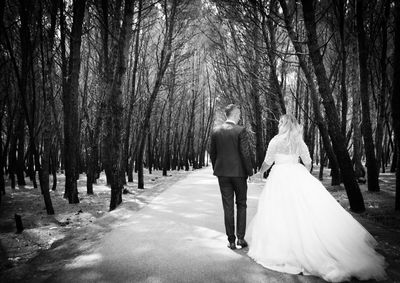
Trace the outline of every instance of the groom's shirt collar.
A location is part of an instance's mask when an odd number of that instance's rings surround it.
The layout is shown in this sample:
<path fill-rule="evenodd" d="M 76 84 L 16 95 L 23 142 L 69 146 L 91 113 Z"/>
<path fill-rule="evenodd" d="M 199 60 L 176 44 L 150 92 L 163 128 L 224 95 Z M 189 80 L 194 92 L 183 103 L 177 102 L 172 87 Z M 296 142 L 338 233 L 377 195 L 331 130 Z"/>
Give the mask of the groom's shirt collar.
<path fill-rule="evenodd" d="M 236 125 L 236 123 L 232 120 L 228 119 L 227 118 L 226 123 L 231 123 Z"/>

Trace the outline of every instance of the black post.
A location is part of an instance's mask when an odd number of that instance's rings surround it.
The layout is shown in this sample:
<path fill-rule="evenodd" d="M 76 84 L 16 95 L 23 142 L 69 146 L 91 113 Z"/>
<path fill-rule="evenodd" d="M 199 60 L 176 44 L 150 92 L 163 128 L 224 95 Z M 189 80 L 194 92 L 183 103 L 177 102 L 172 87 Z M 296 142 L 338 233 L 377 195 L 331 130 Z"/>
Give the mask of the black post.
<path fill-rule="evenodd" d="M 23 227 L 21 215 L 15 214 L 15 219 L 17 231 L 16 233 L 23 233 L 21 232 L 25 229 Z"/>

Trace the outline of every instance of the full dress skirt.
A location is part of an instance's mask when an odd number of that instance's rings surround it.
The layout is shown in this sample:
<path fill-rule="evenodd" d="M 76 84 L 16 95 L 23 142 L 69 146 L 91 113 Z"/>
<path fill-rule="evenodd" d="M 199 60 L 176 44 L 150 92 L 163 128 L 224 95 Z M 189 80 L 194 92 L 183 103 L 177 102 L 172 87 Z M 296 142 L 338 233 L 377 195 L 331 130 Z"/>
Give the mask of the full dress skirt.
<path fill-rule="evenodd" d="M 268 269 L 294 274 L 315 275 L 331 282 L 339 282 L 349 280 L 352 276 L 361 280 L 372 279 L 381 280 L 386 278 L 384 257 L 377 253 L 374 249 L 377 243 L 368 231 L 360 224 L 333 198 L 320 181 L 311 175 L 304 166 L 297 162 L 277 163 L 272 169 L 259 199 L 257 213 L 248 226 L 249 256 Z"/>

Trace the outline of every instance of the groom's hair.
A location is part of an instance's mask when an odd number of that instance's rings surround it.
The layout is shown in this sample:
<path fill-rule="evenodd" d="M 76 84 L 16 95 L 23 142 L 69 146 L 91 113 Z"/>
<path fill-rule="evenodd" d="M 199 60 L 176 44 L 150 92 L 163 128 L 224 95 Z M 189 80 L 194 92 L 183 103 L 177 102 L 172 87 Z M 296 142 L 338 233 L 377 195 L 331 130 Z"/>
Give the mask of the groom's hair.
<path fill-rule="evenodd" d="M 229 104 L 229 105 L 225 107 L 225 113 L 226 117 L 229 117 L 234 109 L 239 109 L 239 107 L 235 104 Z"/>

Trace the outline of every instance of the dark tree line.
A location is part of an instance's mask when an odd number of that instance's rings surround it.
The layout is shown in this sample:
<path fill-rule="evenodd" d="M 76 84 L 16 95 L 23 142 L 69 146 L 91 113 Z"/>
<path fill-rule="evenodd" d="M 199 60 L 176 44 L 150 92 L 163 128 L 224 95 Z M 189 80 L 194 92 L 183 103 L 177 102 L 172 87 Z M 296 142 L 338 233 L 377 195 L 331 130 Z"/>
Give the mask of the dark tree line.
<path fill-rule="evenodd" d="M 254 135 L 255 160 L 254 167 L 259 167 L 270 138 L 277 133 L 278 116 L 286 112 L 293 113 L 304 126 L 304 137 L 316 164 L 320 164 L 320 179 L 325 166 L 331 167 L 332 185 L 344 184 L 352 210 L 358 212 L 365 211 L 364 202 L 358 183 L 367 181 L 369 192 L 379 192 L 379 172 L 397 171 L 398 149 L 395 134 L 395 119 L 390 119 L 396 112 L 395 72 L 396 61 L 395 40 L 396 36 L 395 23 L 396 16 L 395 1 L 355 1 L 335 0 L 331 1 L 259 0 L 246 1 L 214 1 L 206 17 L 209 23 L 208 34 L 216 51 L 212 55 L 217 91 L 223 105 L 232 101 L 240 101 L 246 115 L 244 123 Z"/>
<path fill-rule="evenodd" d="M 1 175 L 0 179 L 1 191 L 5 192 L 5 176 L 9 177 L 12 187 L 25 184 L 25 175 L 29 176 L 36 186 L 37 175 L 49 214 L 53 213 L 49 191 L 49 174 L 53 175 L 53 190 L 56 189 L 57 172 L 65 172 L 65 197 L 71 203 L 79 202 L 77 183 L 80 174 L 85 173 L 87 177 L 87 193 L 92 194 L 94 184 L 104 169 L 111 189 L 110 210 L 121 204 L 124 184 L 133 181 L 133 174 L 137 173 L 138 187 L 144 189 L 144 168 L 150 170 L 162 170 L 165 176 L 172 170 L 186 170 L 206 166 L 206 146 L 212 125 L 215 100 L 205 59 L 207 47 L 203 44 L 195 44 L 203 41 L 193 20 L 201 14 L 201 1 L 177 1 L 109 0 L 95 1 L 85 0 L 63 1 L 4 1 L 0 3 L 1 12 L 1 82 Z"/>
<path fill-rule="evenodd" d="M 213 125 L 224 119 L 218 110 L 228 103 L 239 103 L 244 113 L 242 122 L 251 133 L 255 171 L 261 164 L 269 141 L 277 132 L 279 115 L 292 112 L 304 126 L 304 137 L 315 164 L 319 165 L 321 179 L 325 167 L 331 168 L 332 185 L 344 184 L 352 210 L 359 212 L 365 209 L 359 183 L 367 181 L 369 192 L 379 192 L 379 173 L 388 170 L 396 173 L 396 210 L 400 208 L 398 171 L 399 157 L 399 102 L 398 55 L 399 51 L 398 2 L 393 0 L 351 1 L 242 0 L 229 1 L 149 0 L 90 0 L 58 1 L 0 0 L 0 190 L 4 195 L 7 178 L 12 188 L 23 186 L 27 176 L 37 188 L 37 178 L 49 214 L 53 213 L 49 191 L 52 175 L 52 189 L 56 191 L 57 173 L 65 173 L 65 197 L 71 203 L 79 202 L 77 180 L 83 172 L 87 179 L 87 193 L 92 195 L 97 179 L 104 170 L 111 189 L 110 210 L 121 204 L 125 184 L 137 178 L 139 188 L 145 188 L 144 171 L 162 170 L 165 177 L 170 170 L 186 170 L 201 168 L 207 164 L 207 144 Z"/>

